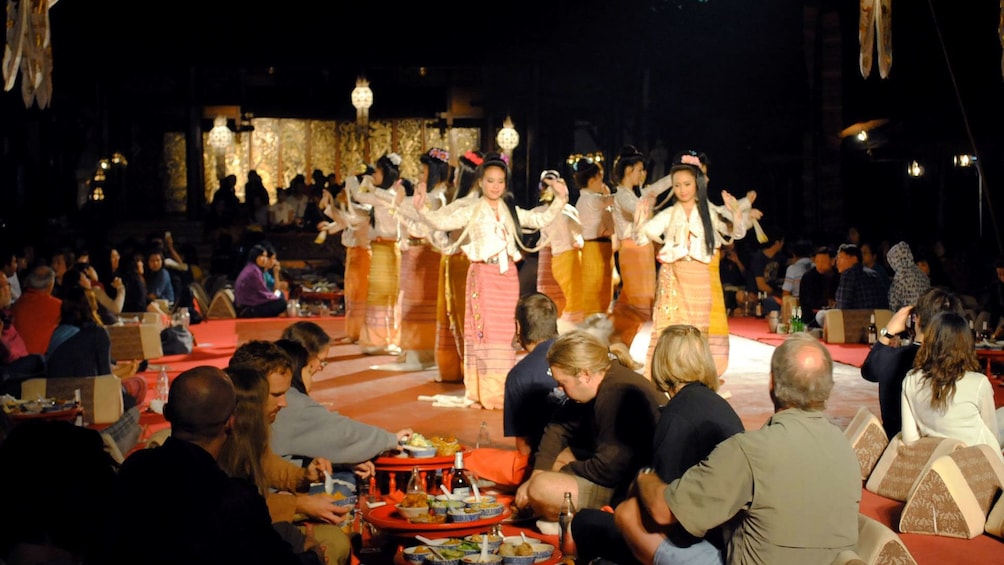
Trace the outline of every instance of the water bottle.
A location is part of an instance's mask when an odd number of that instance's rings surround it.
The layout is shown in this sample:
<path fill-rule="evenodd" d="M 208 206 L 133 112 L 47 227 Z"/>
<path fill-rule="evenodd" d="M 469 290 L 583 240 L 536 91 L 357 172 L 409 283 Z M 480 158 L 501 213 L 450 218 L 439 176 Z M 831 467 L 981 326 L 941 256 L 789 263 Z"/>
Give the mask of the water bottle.
<path fill-rule="evenodd" d="M 476 444 L 476 448 L 491 447 L 492 445 L 488 425 L 486 421 L 482 421 L 479 432 Z"/>
<path fill-rule="evenodd" d="M 167 402 L 169 394 L 169 389 L 170 383 L 167 371 L 165 366 L 161 366 L 157 382 L 157 393 L 156 397 L 162 404 Z"/>
<path fill-rule="evenodd" d="M 181 325 L 186 329 L 188 329 L 190 324 L 190 312 L 188 307 L 180 307 L 181 321 Z"/>
<path fill-rule="evenodd" d="M 411 471 L 411 475 L 406 488 L 406 494 L 419 493 L 425 493 L 426 489 L 419 467 L 415 466 Z"/>
<path fill-rule="evenodd" d="M 571 497 L 571 492 L 565 492 L 558 519 L 559 525 L 559 548 L 564 558 L 574 558 L 575 554 L 575 548 L 574 543 L 571 537 L 571 524 L 575 514 L 576 510 Z"/>

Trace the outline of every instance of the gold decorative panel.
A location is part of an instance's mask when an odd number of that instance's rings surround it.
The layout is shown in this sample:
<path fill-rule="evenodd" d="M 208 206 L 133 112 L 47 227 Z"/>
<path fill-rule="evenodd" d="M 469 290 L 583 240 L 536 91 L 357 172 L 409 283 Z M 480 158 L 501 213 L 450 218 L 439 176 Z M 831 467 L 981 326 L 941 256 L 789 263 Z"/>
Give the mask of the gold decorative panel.
<path fill-rule="evenodd" d="M 372 163 L 385 153 L 395 152 L 402 156 L 401 177 L 417 180 L 421 171 L 420 156 L 432 146 L 449 148 L 453 158 L 467 150 L 477 148 L 480 137 L 479 128 L 454 128 L 444 132 L 428 125 L 434 122 L 419 118 L 387 121 L 370 121 L 365 140 L 358 135 L 355 122 L 270 118 L 253 118 L 253 131 L 237 134 L 219 162 L 215 151 L 208 144 L 208 133 L 203 134 L 203 159 L 206 202 L 210 202 L 219 185 L 219 177 L 234 173 L 238 177 L 237 194 L 242 200 L 248 172 L 253 169 L 261 176 L 272 203 L 276 202 L 276 189 L 288 187 L 293 177 L 302 173 L 309 181 L 312 170 L 319 169 L 326 174 L 335 171 L 341 182 L 362 163 Z M 183 188 L 186 183 L 184 169 L 184 136 L 174 132 L 180 139 L 180 149 L 165 149 L 165 160 L 171 155 L 181 160 L 180 173 L 171 172 Z M 179 206 L 184 207 L 185 200 L 182 194 Z"/>
<path fill-rule="evenodd" d="M 165 188 L 166 192 L 165 204 L 167 212 L 185 212 L 187 207 L 187 181 L 186 144 L 184 132 L 169 132 L 164 134 L 163 153 L 163 160 L 166 184 Z"/>

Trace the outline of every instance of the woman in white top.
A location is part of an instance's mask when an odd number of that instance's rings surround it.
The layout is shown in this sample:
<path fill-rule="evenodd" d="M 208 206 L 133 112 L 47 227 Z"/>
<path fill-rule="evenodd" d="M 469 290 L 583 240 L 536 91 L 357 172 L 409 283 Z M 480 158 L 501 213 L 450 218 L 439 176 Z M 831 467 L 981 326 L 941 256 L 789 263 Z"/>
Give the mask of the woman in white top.
<path fill-rule="evenodd" d="M 698 156 L 684 152 L 670 170 L 675 200 L 672 205 L 651 217 L 654 195 L 639 200 L 637 205 L 635 223 L 635 244 L 644 245 L 651 241 L 662 242 L 656 258 L 660 263 L 650 342 L 646 359 L 650 359 L 659 335 L 664 328 L 673 324 L 687 324 L 697 327 L 708 338 L 720 377 L 727 365 L 728 335 L 710 334 L 714 282 L 711 277 L 718 277 L 717 261 L 719 249 L 726 239 L 737 240 L 746 235 L 745 217 L 736 198 L 727 192 L 722 192 L 724 206 L 716 206 L 708 200 L 707 179 L 700 167 Z M 721 293 L 721 284 L 718 278 L 717 287 Z M 724 351 L 721 343 L 724 337 Z"/>
<path fill-rule="evenodd" d="M 542 228 L 538 261 L 537 289 L 552 298 L 558 308 L 559 324 L 572 328 L 583 322 L 584 318 L 582 304 L 582 265 L 581 250 L 583 246 L 582 228 L 577 209 L 566 202 L 559 219 Z M 541 205 L 534 209 L 547 209 L 555 194 L 545 184 L 545 180 L 560 179 L 560 174 L 555 170 L 546 170 L 542 172 L 539 188 Z"/>
<path fill-rule="evenodd" d="M 471 262 L 467 276 L 464 327 L 464 379 L 467 398 L 487 409 L 502 409 L 505 377 L 515 362 L 512 340 L 515 323 L 515 307 L 519 297 L 519 284 L 516 263 L 522 259 L 520 245 L 522 228 L 540 229 L 557 218 L 567 200 L 567 188 L 560 179 L 547 181 L 557 196 L 547 209 L 531 211 L 515 206 L 507 190 L 509 174 L 508 162 L 499 153 L 488 153 L 479 168 L 477 184 L 480 189 L 480 197 L 459 199 L 436 210 L 426 207 L 425 187 L 420 184 L 416 189 L 413 205 L 419 216 L 434 229 L 442 231 L 463 230 L 456 243 Z"/>
<path fill-rule="evenodd" d="M 614 222 L 612 213 L 613 197 L 610 188 L 603 182 L 604 170 L 599 159 L 584 156 L 575 163 L 573 179 L 580 192 L 575 206 L 579 214 L 584 242 L 582 250 L 582 279 L 583 313 L 585 318 L 597 313 L 608 314 L 613 296 L 613 276 L 614 272 L 613 251 Z"/>
<path fill-rule="evenodd" d="M 398 301 L 400 266 L 400 248 L 401 228 L 397 219 L 391 211 L 398 192 L 405 189 L 398 184 L 401 157 L 395 153 L 390 153 L 379 158 L 375 164 L 373 175 L 364 175 L 358 191 L 351 194 L 355 202 L 371 206 L 373 210 L 370 232 L 371 264 L 368 280 L 367 305 L 364 325 L 359 340 L 360 347 L 364 353 L 372 355 L 390 354 L 397 355 L 401 353 L 399 345 L 399 318 Z"/>
<path fill-rule="evenodd" d="M 913 369 L 905 377 L 902 390 L 902 438 L 905 444 L 914 443 L 922 437 L 946 437 L 961 440 L 968 446 L 986 444 L 1002 457 L 992 384 L 986 376 L 979 372 L 980 366 L 967 320 L 957 312 L 948 311 L 937 314 L 930 323 L 925 321 L 923 341 L 914 360 Z"/>
<path fill-rule="evenodd" d="M 616 233 L 615 251 L 618 257 L 618 265 L 622 286 L 613 307 L 613 322 L 614 332 L 610 341 L 623 343 L 629 348 L 642 325 L 652 320 L 652 310 L 655 299 L 656 273 L 654 245 L 650 242 L 640 245 L 635 240 L 634 221 L 637 204 L 641 198 L 654 198 L 671 188 L 672 179 L 669 174 L 649 186 L 644 185 L 647 173 L 645 156 L 633 146 L 625 146 L 615 160 L 611 174 L 613 180 L 618 183 L 614 197 L 613 217 Z"/>
<path fill-rule="evenodd" d="M 333 197 L 326 190 L 319 205 L 325 215 L 333 221 L 319 221 L 317 228 L 321 234 L 333 234 L 341 232 L 341 241 L 346 250 L 343 279 L 343 298 L 345 306 L 345 336 L 340 339 L 340 343 L 355 343 L 359 341 L 365 318 L 368 287 L 368 279 L 371 265 L 369 235 L 371 206 L 355 203 L 351 197 L 351 193 L 358 190 L 359 180 L 353 175 L 347 179 L 344 188 Z"/>

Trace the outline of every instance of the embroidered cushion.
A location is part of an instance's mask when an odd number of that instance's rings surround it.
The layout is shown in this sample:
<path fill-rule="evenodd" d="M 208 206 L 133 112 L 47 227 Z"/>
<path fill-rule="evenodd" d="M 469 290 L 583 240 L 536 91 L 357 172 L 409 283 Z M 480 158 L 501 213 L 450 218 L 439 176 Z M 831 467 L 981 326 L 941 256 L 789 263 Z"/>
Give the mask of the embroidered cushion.
<path fill-rule="evenodd" d="M 982 444 L 959 449 L 934 461 L 924 472 L 908 496 L 900 518 L 899 531 L 906 533 L 916 533 L 970 539 L 983 533 L 987 517 L 998 494 L 1004 486 L 1004 462 L 993 448 Z"/>
<path fill-rule="evenodd" d="M 986 524 L 984 529 L 986 532 L 999 538 L 1004 538 L 1004 496 L 1000 496 L 987 517 Z"/>
<path fill-rule="evenodd" d="M 861 479 L 866 481 L 888 445 L 889 441 L 879 419 L 867 408 L 861 407 L 844 432 L 856 454 L 861 468 Z"/>
<path fill-rule="evenodd" d="M 963 441 L 947 438 L 928 437 L 922 438 L 912 445 L 902 443 L 901 434 L 897 434 L 890 442 L 867 480 L 865 488 L 871 492 L 894 500 L 905 502 L 915 483 L 922 473 L 933 461 L 964 446 Z"/>
<path fill-rule="evenodd" d="M 858 518 L 859 530 L 859 538 L 855 550 L 864 563 L 875 564 L 916 565 L 916 562 L 897 533 L 884 524 L 864 514 L 859 514 Z"/>

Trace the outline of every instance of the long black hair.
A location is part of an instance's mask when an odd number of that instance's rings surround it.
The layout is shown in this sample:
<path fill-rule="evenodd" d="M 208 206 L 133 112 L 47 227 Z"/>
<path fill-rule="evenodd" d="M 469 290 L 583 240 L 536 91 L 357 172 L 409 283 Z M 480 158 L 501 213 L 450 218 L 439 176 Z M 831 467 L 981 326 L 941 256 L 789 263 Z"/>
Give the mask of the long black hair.
<path fill-rule="evenodd" d="M 670 176 L 680 171 L 686 170 L 692 172 L 695 176 L 697 187 L 697 205 L 698 211 L 704 230 L 705 243 L 707 251 L 710 255 L 714 252 L 715 244 L 715 235 L 710 213 L 708 197 L 708 189 L 707 178 L 699 166 L 685 162 L 674 162 L 670 170 Z"/>
<path fill-rule="evenodd" d="M 375 168 L 379 168 L 383 174 L 383 181 L 379 188 L 389 189 L 400 177 L 400 167 L 399 169 L 400 158 L 395 154 L 385 154 L 378 159 L 375 164 Z M 396 158 L 397 164 L 394 163 Z"/>
<path fill-rule="evenodd" d="M 428 189 L 431 190 L 442 183 L 449 184 L 450 178 L 449 154 L 446 150 L 434 147 L 421 155 L 420 162 L 428 167 L 428 175 L 426 182 Z M 447 192 L 452 193 L 452 186 L 448 186 Z M 451 194 L 447 194 L 448 202 L 451 198 Z"/>
<path fill-rule="evenodd" d="M 458 157 L 457 167 L 455 173 L 454 184 L 457 189 L 454 200 L 462 198 L 468 195 L 473 187 L 475 188 L 478 177 L 478 170 L 484 161 L 485 156 L 483 152 L 476 150 L 469 150 L 462 155 Z"/>
<path fill-rule="evenodd" d="M 627 145 L 621 149 L 620 153 L 615 159 L 611 173 L 611 180 L 618 186 L 623 178 L 626 168 L 634 165 L 640 162 L 643 163 L 646 161 L 645 157 L 637 148 L 632 145 Z M 640 186 L 625 187 L 626 188 L 633 191 L 636 196 L 641 197 Z"/>

